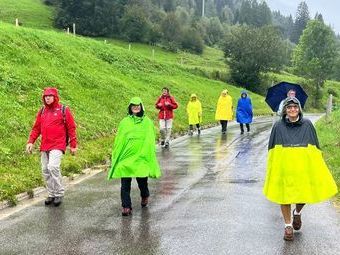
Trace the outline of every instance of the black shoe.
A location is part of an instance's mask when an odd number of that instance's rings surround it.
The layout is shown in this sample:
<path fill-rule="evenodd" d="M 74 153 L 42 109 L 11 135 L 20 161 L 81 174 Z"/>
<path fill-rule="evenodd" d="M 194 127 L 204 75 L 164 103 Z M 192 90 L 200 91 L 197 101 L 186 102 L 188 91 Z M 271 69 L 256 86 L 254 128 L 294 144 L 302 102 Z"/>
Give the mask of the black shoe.
<path fill-rule="evenodd" d="M 54 203 L 54 197 L 48 197 L 45 201 L 45 205 L 50 205 L 53 201 Z"/>
<path fill-rule="evenodd" d="M 250 129 L 248 129 L 247 132 L 250 132 Z"/>
<path fill-rule="evenodd" d="M 53 202 L 54 206 L 58 207 L 62 202 L 62 197 L 55 197 Z"/>
<path fill-rule="evenodd" d="M 164 147 L 167 148 L 169 148 L 169 142 L 165 142 L 165 143 Z"/>
<path fill-rule="evenodd" d="M 160 145 L 163 147 L 165 144 L 165 142 L 163 141 L 161 141 Z"/>
<path fill-rule="evenodd" d="M 241 134 L 241 135 L 245 133 L 244 132 L 242 129 Z"/>

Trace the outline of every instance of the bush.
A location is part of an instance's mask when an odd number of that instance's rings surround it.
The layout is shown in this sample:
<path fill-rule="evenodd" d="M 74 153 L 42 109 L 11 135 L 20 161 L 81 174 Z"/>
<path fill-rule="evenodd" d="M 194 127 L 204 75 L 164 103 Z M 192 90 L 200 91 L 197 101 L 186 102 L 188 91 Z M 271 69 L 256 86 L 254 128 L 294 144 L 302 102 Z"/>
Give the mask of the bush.
<path fill-rule="evenodd" d="M 183 35 L 181 44 L 183 49 L 186 49 L 193 53 L 200 54 L 202 55 L 204 46 L 203 41 L 199 33 L 195 30 L 191 29 L 187 29 L 184 33 Z"/>

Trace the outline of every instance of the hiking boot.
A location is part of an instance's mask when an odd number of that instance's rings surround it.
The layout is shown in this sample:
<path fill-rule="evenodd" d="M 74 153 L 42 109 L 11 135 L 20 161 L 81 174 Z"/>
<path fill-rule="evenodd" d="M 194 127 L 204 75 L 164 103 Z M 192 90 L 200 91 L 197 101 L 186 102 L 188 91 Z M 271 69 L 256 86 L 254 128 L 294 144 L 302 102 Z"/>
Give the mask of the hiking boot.
<path fill-rule="evenodd" d="M 128 216 L 132 214 L 132 209 L 130 208 L 122 208 L 122 216 Z"/>
<path fill-rule="evenodd" d="M 147 207 L 149 200 L 148 202 L 148 197 L 143 197 L 142 196 L 141 203 L 142 208 Z"/>
<path fill-rule="evenodd" d="M 58 207 L 62 202 L 62 197 L 55 197 L 53 202 L 54 206 Z"/>
<path fill-rule="evenodd" d="M 293 223 L 292 223 L 294 230 L 300 230 L 301 226 L 302 226 L 301 215 L 296 215 L 294 214 L 296 210 L 294 208 L 293 215 Z"/>
<path fill-rule="evenodd" d="M 54 197 L 49 197 L 45 200 L 44 204 L 45 202 L 45 205 L 49 205 L 53 203 L 54 199 Z"/>
<path fill-rule="evenodd" d="M 244 133 L 243 129 L 240 134 L 243 135 L 241 134 L 245 134 Z"/>
<path fill-rule="evenodd" d="M 293 241 L 294 237 L 293 234 L 293 228 L 291 226 L 287 226 L 286 228 L 285 226 L 285 230 L 283 239 L 287 241 Z"/>

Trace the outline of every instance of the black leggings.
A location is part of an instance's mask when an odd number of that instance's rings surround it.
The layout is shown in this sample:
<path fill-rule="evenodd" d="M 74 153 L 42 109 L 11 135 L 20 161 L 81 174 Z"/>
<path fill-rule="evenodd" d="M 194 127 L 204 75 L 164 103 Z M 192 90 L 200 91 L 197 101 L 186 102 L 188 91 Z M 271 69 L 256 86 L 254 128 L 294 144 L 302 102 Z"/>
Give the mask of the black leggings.
<path fill-rule="evenodd" d="M 227 128 L 228 120 L 220 120 L 220 121 L 222 128 L 222 132 L 226 132 Z"/>
<path fill-rule="evenodd" d="M 131 188 L 131 184 L 132 178 L 121 178 L 121 195 L 122 207 L 125 208 L 132 208 L 130 193 Z M 143 197 L 149 197 L 148 181 L 148 177 L 144 177 L 140 178 L 138 177 L 136 178 L 140 192 L 140 196 Z"/>

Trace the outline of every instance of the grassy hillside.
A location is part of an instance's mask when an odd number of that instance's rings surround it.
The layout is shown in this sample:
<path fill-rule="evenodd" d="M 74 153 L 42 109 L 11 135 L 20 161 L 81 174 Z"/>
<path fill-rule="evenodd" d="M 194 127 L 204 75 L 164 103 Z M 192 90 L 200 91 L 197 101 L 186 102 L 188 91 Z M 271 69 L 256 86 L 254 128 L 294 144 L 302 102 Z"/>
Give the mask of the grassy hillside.
<path fill-rule="evenodd" d="M 76 158 L 67 155 L 63 163 L 63 175 L 81 171 L 86 166 L 102 162 L 110 156 L 114 133 L 118 123 L 126 114 L 127 103 L 132 96 L 141 96 L 146 106 L 147 113 L 157 124 L 154 103 L 164 85 L 169 86 L 172 93 L 179 102 L 180 107 L 176 112 L 174 131 L 186 130 L 187 126 L 185 106 L 191 93 L 197 93 L 203 105 L 203 120 L 205 124 L 214 122 L 214 112 L 216 102 L 222 89 L 228 88 L 235 104 L 241 89 L 207 78 L 192 71 L 192 62 L 198 71 L 215 65 L 215 59 L 204 58 L 200 59 L 196 56 L 186 54 L 187 64 L 169 60 L 178 59 L 178 55 L 166 53 L 156 49 L 158 57 L 154 59 L 143 53 L 143 49 L 130 51 L 111 44 L 84 38 L 69 36 L 65 34 L 24 28 L 16 28 L 12 25 L 0 24 L 0 93 L 0 134 L 1 138 L 0 151 L 0 200 L 13 199 L 13 195 L 33 188 L 42 184 L 39 166 L 38 145 L 33 156 L 24 155 L 24 147 L 35 116 L 41 105 L 41 97 L 42 89 L 47 86 L 55 86 L 59 89 L 62 103 L 70 106 L 74 113 L 78 126 L 80 152 Z M 270 112 L 266 105 L 263 98 L 250 93 L 253 100 L 256 115 Z"/>
<path fill-rule="evenodd" d="M 50 7 L 43 4 L 43 0 L 0 0 L 0 21 L 8 23 L 15 24 L 15 19 L 18 18 L 22 26 L 27 27 L 37 28 L 44 29 L 52 29 L 52 25 L 54 16 L 54 8 Z"/>
<path fill-rule="evenodd" d="M 336 110 L 338 111 L 333 112 L 330 119 L 328 120 L 324 118 L 316 124 L 320 144 L 323 152 L 324 157 L 327 163 L 331 170 L 340 190 L 340 152 L 339 154 L 340 148 L 340 110 Z M 338 197 L 340 198 L 340 193 Z"/>

